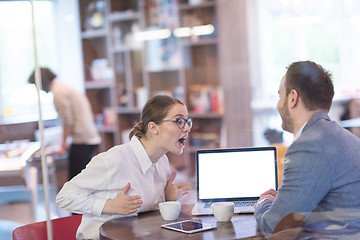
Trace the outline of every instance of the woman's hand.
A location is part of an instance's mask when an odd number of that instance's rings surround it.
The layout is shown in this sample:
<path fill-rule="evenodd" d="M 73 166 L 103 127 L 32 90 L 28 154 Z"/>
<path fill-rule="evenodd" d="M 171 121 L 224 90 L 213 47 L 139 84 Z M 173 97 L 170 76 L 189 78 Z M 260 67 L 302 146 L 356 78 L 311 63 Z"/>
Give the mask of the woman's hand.
<path fill-rule="evenodd" d="M 116 197 L 116 198 L 107 200 L 103 209 L 102 213 L 107 214 L 115 214 L 126 215 L 131 214 L 137 212 L 143 202 L 140 195 L 132 196 L 128 196 L 127 194 L 132 184 L 128 183 L 124 188 Z"/>
<path fill-rule="evenodd" d="M 166 201 L 174 201 L 180 198 L 184 195 L 188 193 L 191 188 L 189 182 L 185 182 L 176 184 L 173 184 L 173 182 L 176 176 L 176 172 L 173 172 L 167 182 L 167 184 L 165 188 L 165 197 Z"/>

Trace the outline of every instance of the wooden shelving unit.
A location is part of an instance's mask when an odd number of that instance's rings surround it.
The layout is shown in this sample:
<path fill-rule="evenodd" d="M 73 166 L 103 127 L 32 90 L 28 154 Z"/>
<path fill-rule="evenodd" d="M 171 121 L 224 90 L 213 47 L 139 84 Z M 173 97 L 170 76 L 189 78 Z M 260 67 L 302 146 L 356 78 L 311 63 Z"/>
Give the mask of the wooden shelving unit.
<path fill-rule="evenodd" d="M 194 126 L 184 152 L 181 156 L 168 155 L 173 166 L 183 170 L 190 175 L 194 174 L 194 154 L 197 148 L 220 147 L 221 127 L 223 120 L 223 111 L 221 107 L 221 82 L 219 78 L 217 23 L 217 0 L 211 1 L 196 5 L 189 5 L 186 0 L 181 0 L 177 6 L 170 6 L 177 11 L 171 16 L 175 26 L 164 26 L 172 30 L 178 27 L 186 27 L 191 28 L 197 25 L 205 25 L 212 24 L 215 29 L 214 33 L 206 36 L 192 36 L 175 38 L 173 34 L 167 40 L 147 41 L 134 41 L 135 32 L 157 29 L 164 23 L 159 17 L 161 6 L 150 5 L 151 1 L 123 0 L 108 0 L 100 1 L 79 0 L 80 13 L 82 26 L 82 35 L 83 53 L 86 93 L 92 105 L 95 116 L 100 118 L 99 129 L 103 137 L 102 151 L 106 150 L 115 145 L 125 142 L 124 135 L 139 119 L 142 103 L 138 101 L 139 89 L 146 96 L 162 93 L 171 94 L 181 99 L 187 104 L 190 115 L 194 120 Z M 103 17 L 103 23 L 100 28 L 92 29 L 86 24 L 91 16 L 88 10 L 89 4 L 97 2 L 104 4 Z M 97 80 L 93 79 L 94 63 L 98 59 L 106 59 L 108 64 L 105 68 L 111 68 L 113 74 L 103 73 L 103 79 Z M 174 59 L 166 60 L 167 54 L 159 56 L 154 55 L 153 46 L 173 54 Z M 198 139 L 204 136 L 214 140 L 204 139 L 203 143 L 211 141 L 211 145 L 201 145 L 199 139 L 196 146 L 190 144 L 196 140 L 193 136 Z M 212 94 L 218 94 L 217 105 L 208 96 Z M 102 124 L 101 118 L 111 118 L 110 125 Z M 152 59 L 161 60 L 158 65 L 154 65 Z M 196 102 L 197 97 L 203 98 L 201 103 Z M 111 112 L 110 116 L 105 116 L 106 112 Z"/>

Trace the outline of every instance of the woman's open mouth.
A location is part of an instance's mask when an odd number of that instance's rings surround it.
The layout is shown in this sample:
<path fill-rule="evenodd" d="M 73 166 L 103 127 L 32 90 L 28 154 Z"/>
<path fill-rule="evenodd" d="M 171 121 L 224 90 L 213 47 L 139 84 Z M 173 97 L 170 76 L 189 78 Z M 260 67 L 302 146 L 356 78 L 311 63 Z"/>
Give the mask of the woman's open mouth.
<path fill-rule="evenodd" d="M 178 141 L 181 147 L 184 147 L 185 145 L 185 144 L 187 137 L 183 137 L 178 140 Z"/>

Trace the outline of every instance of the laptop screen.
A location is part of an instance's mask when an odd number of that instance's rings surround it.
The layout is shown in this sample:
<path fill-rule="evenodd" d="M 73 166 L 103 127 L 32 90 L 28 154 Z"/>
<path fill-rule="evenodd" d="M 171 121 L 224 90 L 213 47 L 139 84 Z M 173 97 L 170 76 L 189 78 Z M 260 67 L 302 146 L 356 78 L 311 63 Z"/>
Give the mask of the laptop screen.
<path fill-rule="evenodd" d="M 210 200 L 234 200 L 255 199 L 259 198 L 260 194 L 270 189 L 277 189 L 277 156 L 275 147 L 256 147 L 252 148 L 221 149 L 203 150 L 196 151 L 197 168 L 197 182 L 198 198 L 203 201 Z"/>

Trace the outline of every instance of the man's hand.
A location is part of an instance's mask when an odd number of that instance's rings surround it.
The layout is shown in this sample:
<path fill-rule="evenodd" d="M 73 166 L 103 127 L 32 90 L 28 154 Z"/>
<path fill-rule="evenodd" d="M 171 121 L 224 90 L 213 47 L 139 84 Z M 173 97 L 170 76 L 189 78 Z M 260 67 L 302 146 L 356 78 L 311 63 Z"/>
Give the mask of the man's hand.
<path fill-rule="evenodd" d="M 128 183 L 124 188 L 116 197 L 116 198 L 107 200 L 103 209 L 102 213 L 107 214 L 115 214 L 126 215 L 131 214 L 137 212 L 143 202 L 140 195 L 132 196 L 128 196 L 127 194 L 132 184 Z"/>
<path fill-rule="evenodd" d="M 67 152 L 67 148 L 62 147 L 60 148 L 54 152 L 55 155 L 59 155 L 59 156 L 63 155 Z"/>
<path fill-rule="evenodd" d="M 174 201 L 180 198 L 184 195 L 188 193 L 191 188 L 189 182 L 185 182 L 176 184 L 173 184 L 173 182 L 176 176 L 176 172 L 173 172 L 167 182 L 167 184 L 165 190 L 165 197 L 166 201 Z"/>
<path fill-rule="evenodd" d="M 272 189 L 269 190 L 261 194 L 259 199 L 255 205 L 254 206 L 255 210 L 265 199 L 274 200 L 276 198 L 277 192 L 276 190 Z"/>
<path fill-rule="evenodd" d="M 66 141 L 64 142 L 63 142 L 59 149 L 54 152 L 54 154 L 59 155 L 60 155 L 60 156 L 65 154 L 68 150 L 70 146 Z"/>

